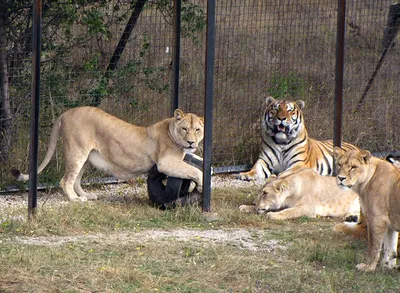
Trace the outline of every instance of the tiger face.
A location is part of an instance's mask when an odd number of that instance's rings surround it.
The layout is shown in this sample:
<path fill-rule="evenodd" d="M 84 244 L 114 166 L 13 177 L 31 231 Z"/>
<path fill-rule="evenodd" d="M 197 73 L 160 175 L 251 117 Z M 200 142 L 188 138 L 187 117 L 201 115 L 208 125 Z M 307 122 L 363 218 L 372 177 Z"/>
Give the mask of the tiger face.
<path fill-rule="evenodd" d="M 265 132 L 278 144 L 287 144 L 294 140 L 304 128 L 302 111 L 304 108 L 305 102 L 301 100 L 296 101 L 276 100 L 272 97 L 267 97 L 266 102 L 267 106 L 263 118 L 263 128 L 265 128 Z"/>

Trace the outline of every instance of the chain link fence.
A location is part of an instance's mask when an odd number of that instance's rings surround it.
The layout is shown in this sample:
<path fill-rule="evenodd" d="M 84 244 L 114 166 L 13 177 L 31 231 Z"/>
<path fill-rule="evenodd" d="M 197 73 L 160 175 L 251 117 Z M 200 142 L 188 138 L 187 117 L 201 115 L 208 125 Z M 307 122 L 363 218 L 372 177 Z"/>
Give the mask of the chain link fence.
<path fill-rule="evenodd" d="M 265 97 L 271 95 L 277 98 L 301 99 L 306 102 L 305 117 L 310 136 L 319 139 L 333 139 L 333 110 L 334 106 L 337 0 L 295 0 L 291 1 L 269 0 L 218 0 L 216 4 L 216 34 L 213 139 L 213 166 L 251 165 L 257 159 L 260 143 L 260 118 Z M 166 0 L 142 1 L 43 1 L 39 161 L 44 157 L 52 124 L 57 117 L 68 108 L 85 105 L 93 105 L 134 124 L 147 125 L 170 116 L 173 48 L 173 2 Z M 400 78 L 400 47 L 394 41 L 359 111 L 355 113 L 361 97 L 383 51 L 383 34 L 392 0 L 348 0 L 346 10 L 346 30 L 343 139 L 374 152 L 398 151 L 400 144 L 399 130 Z M 14 183 L 8 171 L 13 167 L 28 171 L 31 74 L 32 9 L 30 1 L 13 1 L 0 5 L 0 25 L 1 105 L 0 186 L 2 190 Z M 188 0 L 182 2 L 182 24 L 180 92 L 179 108 L 202 115 L 204 104 L 204 81 L 206 13 L 205 1 Z M 50 165 L 39 178 L 40 182 L 58 182 L 63 171 L 62 153 L 60 147 Z M 126 28 L 131 30 L 116 62 L 113 58 Z M 90 177 L 101 176 L 95 172 L 88 172 Z M 143 2 L 143 8 L 138 11 L 138 2 Z M 136 14 L 137 19 L 134 25 L 130 21 Z"/>

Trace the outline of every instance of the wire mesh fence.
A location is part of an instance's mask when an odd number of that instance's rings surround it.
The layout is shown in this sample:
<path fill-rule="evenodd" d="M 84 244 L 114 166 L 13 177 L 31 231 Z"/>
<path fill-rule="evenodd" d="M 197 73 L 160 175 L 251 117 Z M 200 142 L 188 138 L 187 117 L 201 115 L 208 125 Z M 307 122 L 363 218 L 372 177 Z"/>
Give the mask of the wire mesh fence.
<path fill-rule="evenodd" d="M 301 99 L 306 102 L 305 117 L 310 136 L 319 139 L 331 139 L 333 135 L 333 109 L 334 103 L 337 1 L 329 0 L 261 1 L 217 0 L 216 5 L 216 39 L 214 97 L 213 152 L 212 165 L 217 166 L 229 166 L 253 164 L 257 157 L 260 144 L 260 118 L 265 97 L 271 95 L 276 98 Z M 129 122 L 139 125 L 147 125 L 170 116 L 173 46 L 173 2 L 165 0 L 143 1 L 88 1 L 43 1 L 39 162 L 43 158 L 52 124 L 57 116 L 69 108 L 84 105 L 95 105 Z M 364 148 L 377 152 L 398 150 L 400 143 L 399 130 L 400 50 L 398 44 L 393 43 L 359 111 L 355 113 L 364 89 L 382 54 L 384 31 L 392 1 L 382 0 L 348 0 L 346 10 L 346 30 L 343 139 Z M 14 183 L 8 171 L 13 167 L 28 171 L 31 76 L 32 7 L 30 1 L 12 1 L 0 6 L 1 117 L 0 182 L 1 190 Z M 179 107 L 185 111 L 203 115 L 206 12 L 205 1 L 182 1 L 182 28 Z M 51 164 L 39 178 L 40 182 L 59 182 L 63 168 L 62 152 L 59 148 Z M 113 58 L 126 28 L 131 29 L 117 63 Z M 133 25 L 131 21 L 136 14 L 137 20 Z M 140 2 L 144 4 L 142 10 L 138 8 Z M 92 172 L 89 176 L 100 176 Z"/>

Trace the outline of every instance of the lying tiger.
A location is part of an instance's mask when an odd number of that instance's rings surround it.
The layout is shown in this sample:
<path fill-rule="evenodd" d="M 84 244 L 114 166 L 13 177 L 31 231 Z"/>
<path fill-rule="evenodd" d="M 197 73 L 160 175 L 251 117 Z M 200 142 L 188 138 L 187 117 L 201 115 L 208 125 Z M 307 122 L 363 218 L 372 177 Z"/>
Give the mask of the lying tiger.
<path fill-rule="evenodd" d="M 262 148 L 258 159 L 250 171 L 239 174 L 239 179 L 244 180 L 251 180 L 268 178 L 273 174 L 278 174 L 284 171 L 289 174 L 303 168 L 310 168 L 322 175 L 333 175 L 333 140 L 320 141 L 309 138 L 305 124 L 303 114 L 303 110 L 305 106 L 305 102 L 301 100 L 296 101 L 276 100 L 272 97 L 266 97 L 266 107 L 261 121 L 262 131 Z M 348 143 L 342 143 L 343 150 L 356 149 L 358 148 Z"/>

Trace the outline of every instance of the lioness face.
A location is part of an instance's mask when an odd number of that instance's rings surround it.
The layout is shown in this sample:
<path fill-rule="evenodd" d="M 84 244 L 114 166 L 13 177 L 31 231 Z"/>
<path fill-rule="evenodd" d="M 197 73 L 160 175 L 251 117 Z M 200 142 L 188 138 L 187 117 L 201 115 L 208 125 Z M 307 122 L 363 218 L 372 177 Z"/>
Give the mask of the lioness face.
<path fill-rule="evenodd" d="M 281 209 L 285 207 L 285 200 L 290 194 L 287 188 L 288 184 L 286 180 L 277 179 L 267 183 L 263 188 L 257 197 L 254 202 L 256 211 L 261 214 L 272 211 L 276 211 Z"/>
<path fill-rule="evenodd" d="M 184 114 L 181 110 L 177 109 L 174 113 L 174 117 L 175 119 L 171 131 L 176 143 L 182 146 L 186 151 L 191 153 L 197 151 L 198 145 L 202 140 L 204 136 L 204 123 L 202 118 L 197 116 L 193 114 Z"/>
<path fill-rule="evenodd" d="M 370 152 L 363 150 L 361 151 L 357 150 L 343 151 L 342 149 L 335 147 L 334 151 L 336 159 L 336 170 L 337 174 L 336 178 L 337 184 L 346 187 L 350 188 L 354 186 L 358 185 L 362 183 L 366 180 L 368 173 L 368 166 L 371 156 Z"/>

